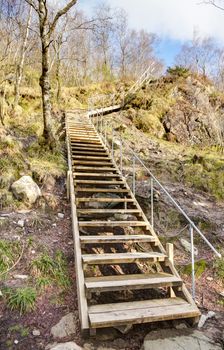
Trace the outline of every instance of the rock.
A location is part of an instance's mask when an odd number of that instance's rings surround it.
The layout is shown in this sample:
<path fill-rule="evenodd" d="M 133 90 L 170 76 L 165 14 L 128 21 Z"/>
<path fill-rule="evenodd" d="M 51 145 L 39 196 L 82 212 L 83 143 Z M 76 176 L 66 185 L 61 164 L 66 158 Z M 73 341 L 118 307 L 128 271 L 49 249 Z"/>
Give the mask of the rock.
<path fill-rule="evenodd" d="M 57 214 L 58 218 L 63 219 L 64 219 L 64 214 L 63 213 L 59 213 Z"/>
<path fill-rule="evenodd" d="M 11 189 L 14 195 L 17 199 L 22 200 L 31 204 L 35 203 L 37 199 L 41 196 L 41 192 L 40 189 L 30 176 L 23 176 L 18 180 L 16 181 L 12 184 Z"/>
<path fill-rule="evenodd" d="M 28 277 L 30 276 L 21 274 L 18 274 L 14 275 L 15 280 L 16 279 L 20 279 L 24 280 L 28 279 Z"/>
<path fill-rule="evenodd" d="M 212 281 L 215 280 L 211 277 L 209 276 L 205 279 L 208 281 Z"/>
<path fill-rule="evenodd" d="M 107 208 L 109 208 L 107 209 L 116 207 L 119 203 L 120 202 L 92 202 L 87 204 L 89 208 L 102 209 Z M 94 198 L 105 198 L 103 197 L 114 199 L 120 199 L 121 197 L 115 194 L 111 193 L 98 193 L 91 196 Z"/>
<path fill-rule="evenodd" d="M 116 328 L 120 333 L 124 334 L 127 334 L 133 327 L 133 325 L 129 324 L 128 325 L 120 326 L 113 327 Z"/>
<path fill-rule="evenodd" d="M 109 328 L 111 329 L 107 328 L 109 329 L 100 329 L 98 330 L 96 335 L 97 339 L 97 340 L 104 341 L 112 341 L 117 338 L 118 334 L 117 330 L 114 328 Z"/>
<path fill-rule="evenodd" d="M 67 343 L 62 343 L 58 344 L 56 343 L 49 345 L 44 349 L 46 350 L 81 350 L 83 349 L 74 342 L 65 342 Z"/>
<path fill-rule="evenodd" d="M 18 339 L 14 340 L 14 344 L 16 345 L 20 342 L 17 340 Z"/>
<path fill-rule="evenodd" d="M 3 294 L 1 290 L 0 291 L 0 297 L 3 297 Z"/>
<path fill-rule="evenodd" d="M 186 240 L 182 238 L 181 237 L 180 242 L 181 244 L 186 251 L 191 253 L 191 243 Z M 198 250 L 195 246 L 194 249 L 195 256 L 199 255 L 198 254 Z"/>
<path fill-rule="evenodd" d="M 23 228 L 25 223 L 25 221 L 23 220 L 19 220 L 17 223 L 18 226 Z"/>
<path fill-rule="evenodd" d="M 60 320 L 56 325 L 51 328 L 51 335 L 55 338 L 63 338 L 73 334 L 76 332 L 76 327 L 73 313 L 69 313 Z"/>
<path fill-rule="evenodd" d="M 198 328 L 202 328 L 207 320 L 214 317 L 215 316 L 215 312 L 211 311 L 209 311 L 207 315 L 202 315 L 200 319 L 198 324 Z"/>
<path fill-rule="evenodd" d="M 223 291 L 218 294 L 222 297 L 224 297 L 224 291 Z"/>
<path fill-rule="evenodd" d="M 182 322 L 180 323 L 179 321 L 175 321 L 174 324 L 175 329 L 179 330 L 186 329 L 188 328 L 186 324 L 187 323 Z"/>
<path fill-rule="evenodd" d="M 40 331 L 38 329 L 34 329 L 32 332 L 33 336 L 40 336 Z"/>
<path fill-rule="evenodd" d="M 199 331 L 197 330 L 193 331 L 190 329 L 177 330 L 175 329 L 163 329 L 161 330 L 153 331 L 148 334 L 144 340 L 144 344 L 143 345 L 142 350 L 185 350 L 187 349 L 192 350 L 221 350 L 222 348 L 221 346 L 215 343 L 209 338 Z"/>

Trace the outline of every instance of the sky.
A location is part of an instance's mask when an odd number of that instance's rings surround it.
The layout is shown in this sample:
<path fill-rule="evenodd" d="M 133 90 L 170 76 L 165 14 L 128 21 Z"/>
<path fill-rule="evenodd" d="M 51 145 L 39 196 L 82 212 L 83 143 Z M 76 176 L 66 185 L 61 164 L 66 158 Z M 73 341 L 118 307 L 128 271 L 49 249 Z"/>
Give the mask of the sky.
<path fill-rule="evenodd" d="M 129 16 L 129 23 L 131 28 L 138 29 L 145 29 L 158 35 L 161 39 L 157 53 L 165 62 L 167 66 L 174 64 L 176 54 L 179 52 L 180 48 L 183 43 L 192 39 L 195 29 L 201 36 L 205 37 L 210 36 L 215 38 L 220 46 L 224 45 L 224 12 L 210 5 L 202 4 L 204 0 L 117 0 L 107 0 L 111 7 L 120 7 L 126 10 Z M 79 7 L 91 14 L 92 8 L 96 6 L 101 0 L 79 0 Z M 217 0 L 222 3 L 224 8 L 224 0 Z"/>

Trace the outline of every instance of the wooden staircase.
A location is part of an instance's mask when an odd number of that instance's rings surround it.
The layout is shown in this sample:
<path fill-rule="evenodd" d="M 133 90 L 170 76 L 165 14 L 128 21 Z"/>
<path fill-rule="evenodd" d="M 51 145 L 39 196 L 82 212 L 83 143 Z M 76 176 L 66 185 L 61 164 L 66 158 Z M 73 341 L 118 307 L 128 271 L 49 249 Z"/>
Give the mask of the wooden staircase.
<path fill-rule="evenodd" d="M 69 178 L 74 240 L 77 286 L 80 320 L 82 330 L 94 330 L 98 328 L 187 318 L 195 322 L 200 313 L 173 264 L 172 245 L 170 244 L 164 249 L 123 176 L 112 159 L 107 148 L 101 139 L 87 116 L 71 112 L 67 114 L 66 121 L 68 152 L 70 176 Z"/>

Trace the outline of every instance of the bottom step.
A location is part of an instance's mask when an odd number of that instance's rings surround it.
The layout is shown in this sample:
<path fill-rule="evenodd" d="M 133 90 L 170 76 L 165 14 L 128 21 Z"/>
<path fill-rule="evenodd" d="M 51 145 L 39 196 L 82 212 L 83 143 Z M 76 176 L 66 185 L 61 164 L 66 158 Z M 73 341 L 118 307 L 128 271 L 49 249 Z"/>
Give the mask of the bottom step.
<path fill-rule="evenodd" d="M 98 328 L 109 327 L 117 325 L 136 324 L 178 319 L 187 318 L 192 318 L 200 316 L 200 313 L 197 307 L 180 298 L 174 297 L 176 298 L 160 299 L 156 299 L 143 301 L 108 304 L 90 306 L 88 309 L 90 325 L 91 328 Z"/>

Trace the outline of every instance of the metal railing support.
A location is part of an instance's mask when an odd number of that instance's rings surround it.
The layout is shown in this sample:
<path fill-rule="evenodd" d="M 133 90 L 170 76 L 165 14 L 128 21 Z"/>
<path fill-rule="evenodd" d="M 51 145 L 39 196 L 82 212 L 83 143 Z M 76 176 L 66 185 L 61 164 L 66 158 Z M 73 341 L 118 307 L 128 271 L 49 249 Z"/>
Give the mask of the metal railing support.
<path fill-rule="evenodd" d="M 111 150 L 112 152 L 111 151 L 112 155 L 112 159 L 114 162 L 114 130 L 112 127 L 112 137 Z"/>
<path fill-rule="evenodd" d="M 122 176 L 123 174 L 123 149 L 122 140 L 120 137 L 120 169 Z"/>
<path fill-rule="evenodd" d="M 190 232 L 191 251 L 191 258 L 192 274 L 192 297 L 195 301 L 195 258 L 194 253 L 195 255 L 194 248 L 194 231 L 192 225 L 191 224 L 189 230 Z"/>
<path fill-rule="evenodd" d="M 151 196 L 151 225 L 153 229 L 154 227 L 154 182 L 152 176 L 150 180 Z"/>
<path fill-rule="evenodd" d="M 136 187 L 136 163 L 135 156 L 133 156 L 133 162 L 132 177 L 132 191 L 135 197 Z"/>

